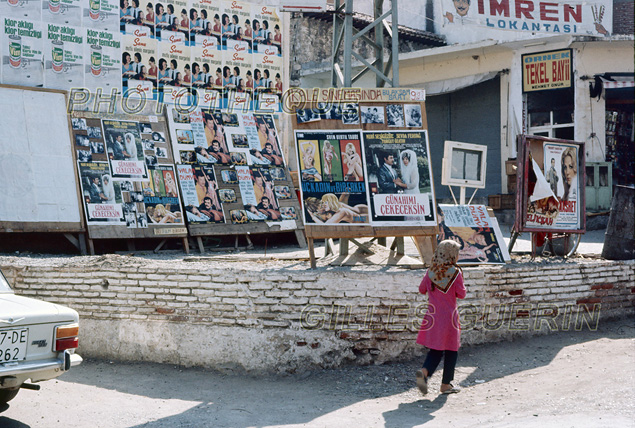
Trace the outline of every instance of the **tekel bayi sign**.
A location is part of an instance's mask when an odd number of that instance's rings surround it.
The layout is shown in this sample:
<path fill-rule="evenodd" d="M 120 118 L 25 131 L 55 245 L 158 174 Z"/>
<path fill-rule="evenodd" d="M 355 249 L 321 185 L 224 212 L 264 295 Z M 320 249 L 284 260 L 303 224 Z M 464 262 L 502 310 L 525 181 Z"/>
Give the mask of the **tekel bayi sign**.
<path fill-rule="evenodd" d="M 522 55 L 523 93 L 527 92 L 568 88 L 572 86 L 572 49 L 559 50 Z"/>

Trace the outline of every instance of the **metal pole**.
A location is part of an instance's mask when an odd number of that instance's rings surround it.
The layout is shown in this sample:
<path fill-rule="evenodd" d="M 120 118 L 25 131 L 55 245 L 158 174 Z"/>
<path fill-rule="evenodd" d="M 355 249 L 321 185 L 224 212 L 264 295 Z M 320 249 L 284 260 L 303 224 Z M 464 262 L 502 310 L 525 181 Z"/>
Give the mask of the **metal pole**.
<path fill-rule="evenodd" d="M 391 0 L 392 8 L 392 71 L 393 75 L 392 82 L 392 87 L 399 87 L 399 53 L 398 30 L 398 4 L 397 0 Z"/>
<path fill-rule="evenodd" d="M 384 29 L 382 24 L 377 24 L 374 29 L 375 37 L 375 41 L 378 46 L 375 47 L 375 61 L 374 66 L 383 72 L 384 68 L 383 56 L 384 36 Z M 374 0 L 374 18 L 375 22 L 382 14 L 383 10 L 383 0 Z M 376 87 L 384 87 L 386 82 L 378 75 L 376 75 Z"/>
<path fill-rule="evenodd" d="M 353 23 L 352 19 L 353 15 L 353 0 L 346 0 L 345 8 L 344 31 L 345 31 L 344 38 L 344 82 L 343 87 L 351 87 L 352 83 L 352 49 L 353 27 Z"/>
<path fill-rule="evenodd" d="M 338 78 L 336 72 L 336 64 L 338 63 L 339 51 L 339 44 L 341 40 L 339 36 L 341 29 L 341 22 L 338 14 L 341 4 L 341 0 L 335 0 L 335 11 L 333 21 L 333 31 L 332 52 L 332 56 L 331 83 L 332 87 L 338 87 Z"/>

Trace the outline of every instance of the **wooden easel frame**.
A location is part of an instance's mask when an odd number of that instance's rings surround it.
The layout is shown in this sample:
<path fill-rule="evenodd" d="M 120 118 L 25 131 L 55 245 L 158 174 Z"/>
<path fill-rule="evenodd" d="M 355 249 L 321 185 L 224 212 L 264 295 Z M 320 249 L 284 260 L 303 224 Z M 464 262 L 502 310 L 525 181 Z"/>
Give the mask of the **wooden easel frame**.
<path fill-rule="evenodd" d="M 297 93 L 289 97 L 295 108 L 292 112 L 292 123 L 293 129 L 306 131 L 317 130 L 335 130 L 360 129 L 364 131 L 423 131 L 428 129 L 424 97 L 421 100 L 421 90 L 415 90 L 398 88 L 378 89 L 343 88 L 335 89 L 326 89 L 319 92 L 297 89 Z M 398 253 L 403 252 L 403 237 L 412 236 L 423 262 L 429 264 L 433 253 L 436 248 L 436 239 L 438 231 L 438 226 L 359 226 L 347 225 L 319 226 L 306 224 L 305 229 L 308 245 L 311 268 L 317 268 L 314 239 L 327 239 L 327 246 L 330 239 L 340 238 L 340 255 L 348 254 L 348 240 L 366 237 L 379 238 L 380 243 L 388 237 L 397 238 L 391 249 L 397 249 Z M 341 102 L 356 102 L 362 106 L 385 106 L 389 104 L 420 104 L 421 110 L 422 128 L 404 127 L 388 127 L 385 120 L 384 124 L 362 124 L 360 119 L 360 124 L 346 125 L 341 121 L 325 119 L 318 121 L 298 124 L 295 113 L 296 109 L 316 108 L 319 102 L 329 102 L 329 97 L 334 97 Z M 434 179 L 431 174 L 432 193 L 434 198 Z M 436 201 L 433 200 L 433 208 L 436 213 Z"/>

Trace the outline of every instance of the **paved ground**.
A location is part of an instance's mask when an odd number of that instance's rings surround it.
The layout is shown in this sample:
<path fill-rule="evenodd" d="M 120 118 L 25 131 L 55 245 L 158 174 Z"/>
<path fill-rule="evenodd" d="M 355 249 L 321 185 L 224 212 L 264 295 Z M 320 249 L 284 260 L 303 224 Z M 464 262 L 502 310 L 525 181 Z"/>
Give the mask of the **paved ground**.
<path fill-rule="evenodd" d="M 352 367 L 281 377 L 246 377 L 158 364 L 124 364 L 105 361 L 88 361 L 56 380 L 44 382 L 40 392 L 23 390 L 0 415 L 0 428 L 51 427 L 56 426 L 96 428 L 145 427 L 151 428 L 294 427 L 468 427 L 635 427 L 635 319 L 601 322 L 598 331 L 562 332 L 521 341 L 499 343 L 461 349 L 455 381 L 464 388 L 461 393 L 448 396 L 437 394 L 441 373 L 433 375 L 431 392 L 424 398 L 415 387 L 413 374 L 422 361 L 411 361 L 380 366 Z"/>

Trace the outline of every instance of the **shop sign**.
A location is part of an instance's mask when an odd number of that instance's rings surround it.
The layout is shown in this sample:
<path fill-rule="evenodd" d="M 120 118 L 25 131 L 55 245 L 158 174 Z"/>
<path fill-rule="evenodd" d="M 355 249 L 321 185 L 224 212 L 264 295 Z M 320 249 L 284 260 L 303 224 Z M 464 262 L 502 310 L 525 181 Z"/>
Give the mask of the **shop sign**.
<path fill-rule="evenodd" d="M 572 86 L 572 49 L 564 49 L 560 50 L 543 52 L 522 55 L 522 67 L 523 89 L 524 93 L 528 92 L 568 88 Z"/>

